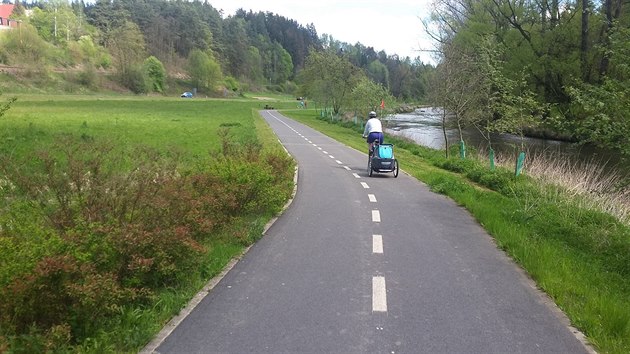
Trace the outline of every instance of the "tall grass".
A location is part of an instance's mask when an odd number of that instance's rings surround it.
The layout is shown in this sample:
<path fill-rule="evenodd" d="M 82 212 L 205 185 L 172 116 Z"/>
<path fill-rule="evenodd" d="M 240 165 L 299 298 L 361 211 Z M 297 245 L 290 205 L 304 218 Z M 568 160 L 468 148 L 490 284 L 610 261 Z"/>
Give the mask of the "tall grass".
<path fill-rule="evenodd" d="M 630 226 L 630 187 L 620 174 L 607 170 L 606 166 L 592 160 L 581 163 L 557 156 L 550 156 L 542 154 L 535 154 L 528 157 L 526 161 L 526 166 L 527 173 L 543 183 L 542 185 L 557 185 L 563 187 L 563 194 L 571 197 L 578 206 L 588 209 L 597 210 L 610 214 Z"/>
<path fill-rule="evenodd" d="M 613 216 L 626 225 L 630 225 L 630 185 L 626 177 L 596 160 L 578 161 L 568 158 L 561 153 L 547 152 L 541 152 L 531 153 L 527 150 L 524 166 L 524 173 L 538 181 L 539 192 L 547 195 L 549 199 L 564 204 L 568 203 L 585 209 L 599 211 Z M 495 157 L 496 165 L 508 170 L 513 169 L 516 162 L 516 155 L 507 153 L 496 153 Z M 471 157 L 482 163 L 486 163 L 488 154 L 484 149 L 473 153 Z"/>

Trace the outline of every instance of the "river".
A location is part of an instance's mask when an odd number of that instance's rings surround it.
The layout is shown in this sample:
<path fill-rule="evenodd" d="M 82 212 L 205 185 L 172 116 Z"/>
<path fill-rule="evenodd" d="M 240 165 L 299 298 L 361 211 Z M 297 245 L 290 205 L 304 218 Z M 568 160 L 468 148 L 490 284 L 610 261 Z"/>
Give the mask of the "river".
<path fill-rule="evenodd" d="M 578 164 L 585 163 L 603 165 L 607 171 L 615 171 L 623 175 L 630 172 L 630 163 L 616 151 L 601 149 L 590 146 L 579 145 L 563 141 L 525 137 L 525 143 L 526 153 L 536 155 L 541 154 L 553 158 L 566 158 Z M 431 108 L 419 108 L 413 112 L 388 116 L 383 118 L 386 133 L 406 137 L 421 145 L 436 149 L 445 149 L 444 137 L 441 125 L 442 113 L 441 109 Z M 493 134 L 491 140 L 496 154 L 511 154 L 515 157 L 520 150 L 521 142 L 520 137 L 508 134 Z M 488 143 L 475 128 L 463 130 L 464 140 L 467 146 L 482 150 L 488 150 Z M 458 144 L 459 136 L 456 128 L 451 128 L 446 130 L 450 145 Z"/>

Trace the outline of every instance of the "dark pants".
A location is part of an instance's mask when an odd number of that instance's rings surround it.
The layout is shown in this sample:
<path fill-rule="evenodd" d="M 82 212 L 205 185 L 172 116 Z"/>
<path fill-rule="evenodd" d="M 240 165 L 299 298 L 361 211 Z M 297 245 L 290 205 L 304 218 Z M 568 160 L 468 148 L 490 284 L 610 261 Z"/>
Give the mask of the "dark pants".
<path fill-rule="evenodd" d="M 368 144 L 372 143 L 377 140 L 378 140 L 381 145 L 383 142 L 383 137 L 384 137 L 382 132 L 373 132 L 369 134 L 367 138 L 367 142 Z"/>

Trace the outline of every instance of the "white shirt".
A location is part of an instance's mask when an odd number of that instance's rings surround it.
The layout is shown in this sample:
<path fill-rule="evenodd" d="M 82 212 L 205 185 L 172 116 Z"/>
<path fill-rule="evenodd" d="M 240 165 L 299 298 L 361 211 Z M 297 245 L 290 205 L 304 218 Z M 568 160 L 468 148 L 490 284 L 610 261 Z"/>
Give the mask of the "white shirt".
<path fill-rule="evenodd" d="M 363 136 L 366 136 L 373 132 L 381 132 L 382 134 L 382 126 L 381 121 L 377 118 L 370 118 L 366 123 L 364 131 Z"/>

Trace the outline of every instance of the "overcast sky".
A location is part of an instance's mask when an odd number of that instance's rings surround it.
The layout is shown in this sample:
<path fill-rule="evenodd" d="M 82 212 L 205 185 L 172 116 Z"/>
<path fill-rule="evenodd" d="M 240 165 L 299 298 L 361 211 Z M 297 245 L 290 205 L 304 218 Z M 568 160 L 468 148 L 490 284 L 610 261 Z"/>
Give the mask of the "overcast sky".
<path fill-rule="evenodd" d="M 293 20 L 304 26 L 313 22 L 319 36 L 325 33 L 330 35 L 337 40 L 353 44 L 359 42 L 366 46 L 372 46 L 376 51 L 385 50 L 389 55 L 396 54 L 402 57 L 407 56 L 412 58 L 420 57 L 424 63 L 433 62 L 430 53 L 421 51 L 432 49 L 432 44 L 425 33 L 421 20 L 429 17 L 431 0 L 312 0 L 308 1 L 298 0 L 209 0 L 210 4 L 216 9 L 224 11 L 224 17 L 234 14 L 237 9 L 242 8 L 246 10 L 271 12 Z"/>

